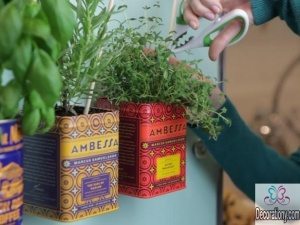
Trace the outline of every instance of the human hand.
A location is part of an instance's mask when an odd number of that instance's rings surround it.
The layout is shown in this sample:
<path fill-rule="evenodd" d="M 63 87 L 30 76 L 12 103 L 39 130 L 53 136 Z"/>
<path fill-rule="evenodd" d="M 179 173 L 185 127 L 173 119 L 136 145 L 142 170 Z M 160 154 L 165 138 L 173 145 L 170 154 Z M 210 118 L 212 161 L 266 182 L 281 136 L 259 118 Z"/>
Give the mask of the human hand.
<path fill-rule="evenodd" d="M 248 14 L 250 22 L 253 23 L 253 16 L 250 4 L 250 0 L 186 0 L 185 3 L 184 14 L 184 18 L 187 23 L 194 29 L 199 29 L 199 18 L 205 18 L 209 20 L 214 20 L 218 14 L 225 13 L 232 10 L 237 8 L 242 9 Z M 209 56 L 211 60 L 215 61 L 231 40 L 238 34 L 242 27 L 242 23 L 236 19 L 227 26 L 217 35 L 209 49 Z"/>

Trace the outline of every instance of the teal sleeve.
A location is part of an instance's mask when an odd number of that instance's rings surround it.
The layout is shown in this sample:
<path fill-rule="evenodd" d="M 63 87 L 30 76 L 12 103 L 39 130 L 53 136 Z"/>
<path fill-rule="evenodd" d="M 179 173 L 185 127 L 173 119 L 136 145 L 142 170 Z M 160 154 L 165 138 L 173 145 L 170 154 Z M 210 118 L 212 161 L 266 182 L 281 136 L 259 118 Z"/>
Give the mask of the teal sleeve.
<path fill-rule="evenodd" d="M 285 20 L 288 25 L 295 33 L 300 34 L 300 0 L 251 0 L 251 5 L 254 19 L 254 23 L 258 25 L 266 22 L 277 16 L 278 16 L 282 19 Z"/>
<path fill-rule="evenodd" d="M 226 117 L 231 119 L 233 125 L 229 126 L 224 124 L 220 124 L 224 127 L 220 135 L 217 140 L 210 139 L 208 135 L 199 127 L 193 129 L 196 133 L 203 141 L 209 151 L 228 174 L 236 185 L 252 199 L 254 200 L 255 196 L 255 183 L 300 183 L 300 152 L 296 153 L 290 158 L 285 158 L 278 154 L 275 150 L 264 144 L 263 140 L 251 131 L 242 119 L 231 102 L 227 99 L 224 106 L 227 108 Z"/>

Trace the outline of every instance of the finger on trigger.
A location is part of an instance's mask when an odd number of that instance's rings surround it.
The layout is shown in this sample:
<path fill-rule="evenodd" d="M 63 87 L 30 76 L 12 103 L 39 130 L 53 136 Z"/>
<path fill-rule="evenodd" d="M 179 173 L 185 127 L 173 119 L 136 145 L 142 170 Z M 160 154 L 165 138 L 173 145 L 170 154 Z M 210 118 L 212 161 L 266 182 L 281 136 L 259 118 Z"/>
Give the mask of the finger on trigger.
<path fill-rule="evenodd" d="M 223 11 L 221 3 L 217 0 L 213 1 L 209 0 L 201 0 L 202 4 L 206 7 L 210 9 L 213 13 L 218 14 L 219 14 Z"/>
<path fill-rule="evenodd" d="M 214 20 L 216 16 L 214 12 L 209 9 L 209 8 L 205 6 L 198 0 L 191 0 L 188 4 L 192 11 L 194 15 L 195 15 L 199 18 L 203 17 L 209 20 Z"/>
<path fill-rule="evenodd" d="M 212 45 L 210 47 L 209 52 L 209 56 L 211 60 L 216 61 L 219 56 L 219 55 L 226 47 L 230 42 L 240 31 L 242 27 L 242 25 L 240 21 L 236 20 L 234 21 L 233 21 L 221 31 L 213 41 Z"/>
<path fill-rule="evenodd" d="M 184 15 L 184 20 L 194 29 L 198 29 L 199 25 L 199 21 L 198 17 L 194 14 L 189 4 L 187 4 L 185 8 Z"/>

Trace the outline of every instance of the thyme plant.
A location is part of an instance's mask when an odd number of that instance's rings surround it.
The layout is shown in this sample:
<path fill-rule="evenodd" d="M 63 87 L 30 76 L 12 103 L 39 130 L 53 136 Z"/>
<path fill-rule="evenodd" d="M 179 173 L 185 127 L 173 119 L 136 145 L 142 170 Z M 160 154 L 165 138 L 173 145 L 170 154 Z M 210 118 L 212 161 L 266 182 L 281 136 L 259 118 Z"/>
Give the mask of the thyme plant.
<path fill-rule="evenodd" d="M 109 55 L 119 51 L 118 57 L 113 58 L 102 75 L 97 89 L 100 95 L 106 97 L 116 105 L 122 102 L 134 102 L 138 103 L 157 102 L 163 102 L 169 104 L 174 104 L 183 106 L 186 110 L 189 121 L 206 129 L 212 138 L 216 138 L 221 128 L 219 125 L 219 120 L 224 120 L 229 123 L 227 119 L 223 117 L 224 109 L 218 112 L 213 108 L 210 96 L 212 90 L 216 84 L 204 77 L 197 67 L 198 61 L 190 62 L 178 62 L 174 64 L 169 63 L 169 59 L 174 53 L 167 47 L 173 44 L 171 36 L 163 37 L 158 29 L 162 23 L 161 19 L 157 17 L 144 17 L 130 19 L 121 24 L 114 33 L 110 46 L 105 55 Z M 132 21 L 137 25 L 128 27 L 129 22 L 132 25 Z M 147 49 L 153 49 L 150 53 Z M 150 10 L 146 6 L 145 10 Z M 160 7 L 156 4 L 155 7 Z"/>

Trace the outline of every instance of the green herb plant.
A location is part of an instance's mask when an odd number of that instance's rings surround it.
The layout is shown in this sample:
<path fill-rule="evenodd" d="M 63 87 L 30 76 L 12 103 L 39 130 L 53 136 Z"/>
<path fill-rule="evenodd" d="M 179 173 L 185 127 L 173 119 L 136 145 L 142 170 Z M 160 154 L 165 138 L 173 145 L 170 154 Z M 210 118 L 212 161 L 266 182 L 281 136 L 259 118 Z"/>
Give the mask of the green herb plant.
<path fill-rule="evenodd" d="M 117 29 L 111 43 L 111 48 L 104 54 L 108 55 L 119 50 L 119 56 L 114 58 L 103 74 L 97 88 L 99 95 L 106 97 L 116 105 L 125 102 L 147 103 L 152 102 L 163 102 L 169 104 L 174 104 L 183 106 L 186 110 L 189 121 L 206 129 L 212 138 L 216 138 L 221 128 L 218 124 L 219 120 L 224 120 L 229 123 L 229 121 L 223 116 L 225 109 L 218 113 L 213 107 L 210 98 L 211 91 L 216 85 L 213 81 L 209 81 L 199 70 L 196 65 L 199 61 L 189 62 L 178 62 L 173 64 L 168 61 L 173 54 L 168 47 L 174 44 L 172 40 L 171 35 L 166 38 L 162 36 L 158 29 L 162 23 L 161 19 L 157 17 L 142 16 L 142 17 L 130 19 L 121 24 Z M 147 12 L 151 7 L 145 7 Z M 157 4 L 153 7 L 160 7 Z M 137 24 L 132 27 L 132 23 Z M 130 28 L 127 24 L 131 24 Z"/>
<path fill-rule="evenodd" d="M 125 6 L 121 6 L 117 9 L 114 8 L 110 9 L 104 5 L 103 0 L 78 0 L 72 6 L 77 18 L 77 24 L 70 42 L 59 61 L 60 70 L 63 75 L 63 90 L 61 96 L 61 101 L 65 116 L 66 115 L 76 115 L 80 112 L 76 112 L 75 106 L 81 104 L 84 99 L 91 98 L 91 83 L 98 80 L 106 66 L 110 64 L 114 54 L 102 56 L 102 50 L 106 45 L 112 34 L 108 34 L 107 30 L 112 14 L 117 12 Z"/>
<path fill-rule="evenodd" d="M 59 97 L 62 84 L 61 77 L 56 63 L 61 51 L 65 46 L 72 34 L 75 23 L 75 19 L 70 5 L 67 0 L 0 0 L 0 106 L 0 119 L 12 119 L 18 117 L 20 103 L 23 99 L 22 131 L 26 134 L 33 134 L 38 128 L 42 124 L 44 132 L 51 128 L 55 119 L 54 106 Z M 5 71 L 12 71 L 12 78 L 6 83 L 1 81 Z"/>

